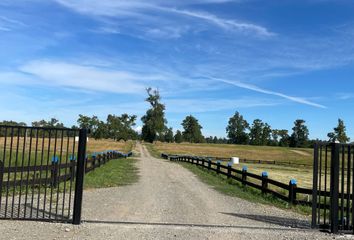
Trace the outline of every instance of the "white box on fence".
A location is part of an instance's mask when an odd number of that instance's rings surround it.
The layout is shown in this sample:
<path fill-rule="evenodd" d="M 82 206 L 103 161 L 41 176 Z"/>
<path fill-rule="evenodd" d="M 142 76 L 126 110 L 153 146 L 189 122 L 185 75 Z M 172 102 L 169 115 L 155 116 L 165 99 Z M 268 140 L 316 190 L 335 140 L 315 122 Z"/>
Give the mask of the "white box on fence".
<path fill-rule="evenodd" d="M 79 136 L 75 136 L 75 142 L 78 142 L 79 140 Z M 87 141 L 88 143 L 89 139 L 87 136 Z"/>
<path fill-rule="evenodd" d="M 234 164 L 239 164 L 239 158 L 237 157 L 231 157 L 231 162 Z"/>

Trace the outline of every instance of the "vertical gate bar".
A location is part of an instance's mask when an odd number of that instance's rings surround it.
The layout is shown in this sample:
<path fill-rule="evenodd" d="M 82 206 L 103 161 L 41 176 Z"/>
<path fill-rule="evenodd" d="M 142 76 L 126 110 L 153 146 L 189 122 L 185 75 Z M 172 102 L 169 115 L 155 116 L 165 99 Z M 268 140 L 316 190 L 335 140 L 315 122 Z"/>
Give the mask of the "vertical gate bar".
<path fill-rule="evenodd" d="M 326 210 L 327 200 L 327 193 L 326 195 L 327 189 L 327 169 L 328 153 L 328 146 L 326 146 L 325 151 L 325 167 L 324 184 L 324 207 L 325 205 L 324 210 L 324 224 L 326 224 L 326 216 L 327 218 L 326 212 L 327 208 Z"/>
<path fill-rule="evenodd" d="M 30 170 L 31 161 L 32 145 L 32 137 L 33 131 L 31 127 L 30 129 L 30 140 L 28 153 L 27 170 L 26 188 L 25 195 L 24 214 L 24 218 L 26 218 L 27 209 L 28 191 L 29 180 Z M 32 205 L 30 207 L 32 210 Z M 26 132 L 27 134 L 27 131 Z"/>
<path fill-rule="evenodd" d="M 319 166 L 319 183 L 318 200 L 319 205 L 318 210 L 318 224 L 321 224 L 321 198 L 322 182 L 322 163 L 323 147 L 321 144 L 320 147 L 319 154 L 320 152 L 319 161 L 320 161 Z"/>
<path fill-rule="evenodd" d="M 43 212 L 43 216 L 41 217 L 45 218 L 45 213 L 46 213 L 45 209 L 46 209 L 47 196 L 48 178 L 49 164 L 50 157 L 51 139 L 51 129 L 49 129 L 48 132 L 48 142 L 47 159 L 45 169 L 46 169 L 44 189 L 44 193 Z"/>
<path fill-rule="evenodd" d="M 2 162 L 3 160 L 3 165 L 5 168 L 6 159 L 6 155 L 7 139 L 7 127 L 5 127 L 4 130 L 4 142 L 3 155 Z M 1 213 L 2 205 L 2 200 L 3 184 L 3 179 L 4 178 L 0 179 L 1 180 L 1 184 L 0 199 L 0 211 Z M 3 177 L 5 177 L 4 168 L 3 170 Z"/>
<path fill-rule="evenodd" d="M 57 165 L 57 161 L 54 165 L 55 158 L 57 158 L 56 153 L 58 133 L 58 132 L 57 128 L 55 131 L 54 140 L 53 158 L 51 162 L 51 169 L 52 167 L 51 176 L 50 191 L 50 195 L 49 212 L 49 219 L 51 219 L 52 215 L 52 206 L 53 194 L 53 190 L 55 183 L 56 179 L 56 174 L 57 168 L 56 170 Z M 53 177 L 53 173 L 55 173 L 54 175 Z"/>
<path fill-rule="evenodd" d="M 81 222 L 82 198 L 83 192 L 84 170 L 85 164 L 86 148 L 87 134 L 87 130 L 85 129 L 80 129 L 79 136 L 78 160 L 77 165 L 77 172 L 75 188 L 74 209 L 73 224 L 79 225 Z"/>
<path fill-rule="evenodd" d="M 5 218 L 7 217 L 8 203 L 9 194 L 10 180 L 11 171 L 10 170 L 12 159 L 12 155 L 13 141 L 14 129 L 15 128 L 11 127 L 11 132 L 10 145 L 10 149 L 8 165 L 8 171 L 7 186 L 6 191 L 5 208 Z"/>
<path fill-rule="evenodd" d="M 319 147 L 317 142 L 314 147 L 314 153 L 313 172 L 313 181 L 312 200 L 312 221 L 311 226 L 312 228 L 316 228 L 317 224 L 316 223 L 317 215 L 316 217 L 317 209 L 317 194 L 318 186 L 317 188 L 318 180 L 318 153 Z M 319 207 L 320 209 L 320 206 Z"/>
<path fill-rule="evenodd" d="M 65 197 L 66 199 L 66 188 L 67 180 L 68 180 L 66 176 L 67 176 L 68 163 L 69 155 L 70 136 L 69 135 L 70 133 L 68 129 L 67 132 L 67 142 L 66 149 L 65 166 L 66 164 L 65 171 L 65 176 L 63 190 L 63 197 L 62 212 L 61 214 L 64 219 Z"/>
<path fill-rule="evenodd" d="M 70 176 L 70 183 L 69 200 L 68 215 L 68 219 L 70 219 L 70 215 L 72 199 L 72 187 L 74 179 L 74 178 L 76 175 L 76 163 L 72 168 L 73 170 L 73 174 L 71 178 Z M 74 159 L 75 157 L 75 148 L 76 143 L 75 139 L 77 131 L 74 132 L 73 140 L 72 157 Z M 70 160 L 70 164 L 75 163 L 75 160 L 74 160 Z"/>
<path fill-rule="evenodd" d="M 35 132 L 36 132 L 35 139 L 36 137 L 35 145 L 35 149 L 34 166 L 35 166 L 32 181 L 32 190 L 31 203 L 30 218 L 32 218 L 33 214 L 34 203 L 35 185 L 36 176 L 37 172 L 36 170 L 38 157 L 38 145 L 39 131 L 37 128 Z M 39 201 L 39 200 L 40 199 L 36 200 Z"/>
<path fill-rule="evenodd" d="M 23 181 L 24 164 L 25 160 L 26 146 L 26 133 L 27 129 L 25 127 L 23 136 L 23 146 L 22 155 L 20 172 L 20 189 L 19 193 L 18 210 L 18 214 L 17 212 L 18 218 L 20 218 L 21 202 L 22 195 Z"/>
<path fill-rule="evenodd" d="M 20 128 L 17 128 L 17 137 L 16 152 L 15 163 L 14 178 L 14 182 L 12 198 L 11 216 L 12 219 L 14 216 L 14 212 L 15 198 L 15 194 L 17 183 L 16 185 L 17 175 L 17 170 L 18 160 L 19 144 Z"/>
<path fill-rule="evenodd" d="M 63 153 L 63 148 L 64 132 L 65 131 L 61 130 L 61 136 L 60 149 L 58 165 L 59 166 L 58 169 L 57 189 L 56 204 L 56 210 L 55 219 L 58 219 L 58 213 L 59 197 L 60 185 L 61 167 L 60 167 L 61 165 Z M 65 182 L 65 179 L 64 180 Z"/>
<path fill-rule="evenodd" d="M 330 190 L 331 194 L 330 199 L 331 209 L 330 213 L 331 223 L 331 232 L 334 233 L 338 233 L 338 222 L 339 208 L 338 204 L 339 190 L 339 157 L 340 145 L 336 143 L 332 143 L 331 160 L 331 170 L 330 175 L 331 173 L 330 182 Z"/>
<path fill-rule="evenodd" d="M 340 187 L 341 193 L 341 201 L 340 212 L 341 228 L 343 231 L 344 223 L 344 190 L 344 186 L 345 180 L 344 182 L 345 176 L 344 177 L 345 171 L 345 169 L 344 171 L 345 165 L 345 146 L 343 145 L 341 145 L 341 152 L 338 154 L 341 154 L 342 158 L 341 161 L 341 189 Z"/>
<path fill-rule="evenodd" d="M 38 220 L 39 216 L 40 200 L 41 199 L 40 194 L 41 194 L 42 176 L 44 160 L 44 156 L 45 150 L 44 151 L 45 141 L 45 132 L 43 129 L 42 133 L 42 137 L 41 152 L 40 168 L 39 173 L 38 193 L 37 211 L 36 217 Z M 39 131 L 38 129 L 37 131 Z"/>
<path fill-rule="evenodd" d="M 350 160 L 351 162 L 351 150 L 350 145 L 348 145 L 347 150 L 348 154 L 347 152 L 347 190 L 346 209 L 346 220 L 347 218 L 346 225 L 346 230 L 349 230 L 350 222 L 350 196 L 351 192 L 350 190 L 351 180 L 350 182 L 351 176 L 350 172 L 351 165 Z"/>

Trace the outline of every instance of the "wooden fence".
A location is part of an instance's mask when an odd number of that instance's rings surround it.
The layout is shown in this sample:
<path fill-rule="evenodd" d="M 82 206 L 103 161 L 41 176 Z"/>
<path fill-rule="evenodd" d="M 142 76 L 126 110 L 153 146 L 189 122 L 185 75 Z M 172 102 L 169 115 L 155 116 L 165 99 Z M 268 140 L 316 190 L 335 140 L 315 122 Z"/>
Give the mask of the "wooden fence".
<path fill-rule="evenodd" d="M 53 161 L 48 165 L 22 166 L 18 166 L 4 167 L 4 163 L 0 162 L 0 191 L 2 186 L 11 187 L 21 187 L 31 185 L 31 186 L 42 185 L 50 185 L 57 186 L 59 183 L 67 181 L 75 178 L 76 172 L 76 168 L 77 164 L 75 156 L 70 156 L 70 160 L 64 163 L 60 163 L 59 159 L 57 157 L 53 157 Z M 104 152 L 96 153 L 87 156 L 85 163 L 85 173 L 88 173 L 101 166 L 113 159 L 124 158 L 131 156 L 132 152 L 126 154 L 118 151 L 109 150 Z M 9 177 L 21 174 L 22 178 Z M 4 174 L 6 174 L 9 176 L 4 178 Z"/>

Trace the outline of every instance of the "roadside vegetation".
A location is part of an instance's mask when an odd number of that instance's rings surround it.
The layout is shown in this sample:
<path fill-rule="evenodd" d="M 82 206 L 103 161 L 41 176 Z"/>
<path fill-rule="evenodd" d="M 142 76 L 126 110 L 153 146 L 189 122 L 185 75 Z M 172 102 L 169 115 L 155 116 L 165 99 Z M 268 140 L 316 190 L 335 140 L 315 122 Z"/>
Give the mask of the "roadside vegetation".
<path fill-rule="evenodd" d="M 286 202 L 278 199 L 270 195 L 263 195 L 260 190 L 248 187 L 245 187 L 241 184 L 231 179 L 227 179 L 224 175 L 219 175 L 215 173 L 191 164 L 181 162 L 180 164 L 187 169 L 194 173 L 200 180 L 214 188 L 217 191 L 230 196 L 237 197 L 244 199 L 251 202 L 264 204 L 271 205 L 284 209 L 288 209 L 296 212 L 302 214 L 310 216 L 311 212 L 311 207 L 298 205 L 297 206 L 293 206 Z"/>
<path fill-rule="evenodd" d="M 124 158 L 120 159 L 116 159 L 112 160 L 106 164 L 85 175 L 84 184 L 84 189 L 99 188 L 104 188 L 122 186 L 132 184 L 138 181 L 138 169 L 136 165 L 137 160 L 133 158 Z"/>

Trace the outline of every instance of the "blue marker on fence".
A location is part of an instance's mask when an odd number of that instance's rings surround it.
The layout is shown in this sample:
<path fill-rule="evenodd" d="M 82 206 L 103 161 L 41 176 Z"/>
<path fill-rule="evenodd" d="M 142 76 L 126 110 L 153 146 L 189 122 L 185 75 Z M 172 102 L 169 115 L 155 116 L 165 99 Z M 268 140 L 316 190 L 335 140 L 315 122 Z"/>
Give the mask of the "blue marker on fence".
<path fill-rule="evenodd" d="M 268 172 L 264 171 L 263 173 L 262 171 L 262 177 L 268 177 Z"/>
<path fill-rule="evenodd" d="M 297 185 L 297 180 L 295 179 L 291 179 L 290 181 L 291 185 Z"/>
<path fill-rule="evenodd" d="M 242 169 L 242 171 L 247 171 L 248 169 L 248 167 L 247 166 L 243 166 Z"/>
<path fill-rule="evenodd" d="M 76 159 L 77 158 L 73 155 L 70 155 L 70 161 L 75 161 Z"/>
<path fill-rule="evenodd" d="M 52 159 L 52 163 L 58 163 L 59 159 L 58 156 L 53 156 Z"/>

